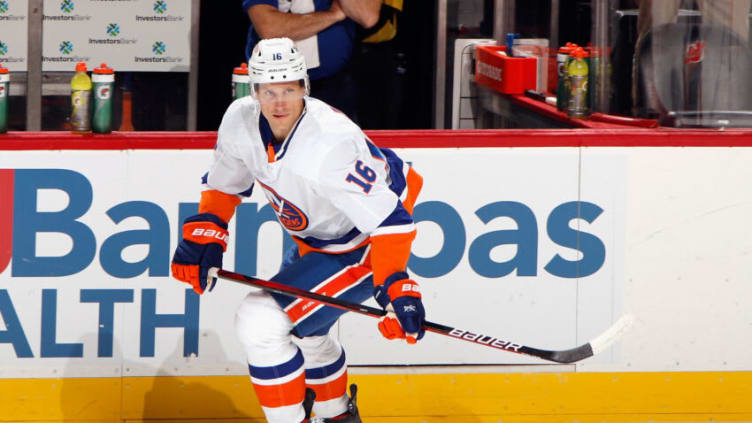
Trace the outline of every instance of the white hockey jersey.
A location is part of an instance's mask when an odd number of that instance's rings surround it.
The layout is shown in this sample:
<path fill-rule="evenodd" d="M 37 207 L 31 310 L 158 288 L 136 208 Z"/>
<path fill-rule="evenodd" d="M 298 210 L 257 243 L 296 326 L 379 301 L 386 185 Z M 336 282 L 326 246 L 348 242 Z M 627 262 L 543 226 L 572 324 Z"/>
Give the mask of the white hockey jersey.
<path fill-rule="evenodd" d="M 234 195 L 249 195 L 255 183 L 263 191 L 282 224 L 290 234 L 314 249 L 330 252 L 345 252 L 361 244 L 371 235 L 409 232 L 415 229 L 410 214 L 406 212 L 399 200 L 407 194 L 406 177 L 410 167 L 390 151 L 379 149 L 369 141 L 363 132 L 343 114 L 317 99 L 306 97 L 304 110 L 286 139 L 273 149 L 269 149 L 270 134 L 264 133 L 265 120 L 261 114 L 259 104 L 251 97 L 245 97 L 232 103 L 225 114 L 219 129 L 213 160 L 206 178 L 206 188 Z"/>

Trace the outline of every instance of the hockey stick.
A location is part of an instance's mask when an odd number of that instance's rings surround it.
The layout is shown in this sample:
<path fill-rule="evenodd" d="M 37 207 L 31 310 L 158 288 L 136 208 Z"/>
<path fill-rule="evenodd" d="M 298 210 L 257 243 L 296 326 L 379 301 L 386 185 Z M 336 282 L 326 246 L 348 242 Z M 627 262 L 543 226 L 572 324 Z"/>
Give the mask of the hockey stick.
<path fill-rule="evenodd" d="M 565 350 L 547 350 L 535 348 L 490 336 L 430 322 L 425 320 L 422 328 L 428 331 L 481 345 L 519 354 L 531 356 L 558 363 L 573 363 L 592 356 L 604 350 L 620 336 L 624 333 L 631 324 L 632 320 L 631 315 L 624 315 L 606 331 L 592 341 L 574 348 Z M 384 310 L 327 296 L 271 281 L 264 280 L 221 269 L 211 268 L 208 277 L 216 277 L 263 289 L 272 292 L 285 295 L 308 299 L 318 303 L 369 316 L 378 318 L 387 314 Z"/>

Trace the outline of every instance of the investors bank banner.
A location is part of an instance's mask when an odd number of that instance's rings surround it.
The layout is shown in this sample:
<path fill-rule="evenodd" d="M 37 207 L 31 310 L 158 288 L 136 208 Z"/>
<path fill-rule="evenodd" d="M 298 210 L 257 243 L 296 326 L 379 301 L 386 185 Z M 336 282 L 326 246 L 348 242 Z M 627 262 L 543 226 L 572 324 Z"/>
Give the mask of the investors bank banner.
<path fill-rule="evenodd" d="M 27 59 L 28 21 L 27 17 L 28 11 L 28 0 L 0 0 L 0 63 L 6 68 L 13 72 L 22 72 L 27 70 Z"/>
<path fill-rule="evenodd" d="M 180 0 L 45 0 L 43 8 L 43 54 L 42 63 L 43 71 L 73 71 L 76 62 L 83 61 L 93 66 L 105 62 L 117 71 L 150 71 L 189 72 L 190 61 L 191 1 Z"/>

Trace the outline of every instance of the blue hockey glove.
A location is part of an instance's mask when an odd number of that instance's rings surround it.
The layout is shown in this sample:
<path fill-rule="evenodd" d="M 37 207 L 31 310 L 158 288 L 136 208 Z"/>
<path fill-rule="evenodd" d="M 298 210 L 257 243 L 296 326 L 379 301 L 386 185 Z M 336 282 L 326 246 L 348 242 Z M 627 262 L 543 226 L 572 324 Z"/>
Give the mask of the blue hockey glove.
<path fill-rule="evenodd" d="M 425 317 L 425 313 L 418 284 L 410 279 L 406 272 L 397 272 L 386 278 L 385 283 L 374 288 L 374 297 L 379 304 L 388 313 L 380 321 L 378 326 L 383 336 L 389 339 L 405 339 L 409 344 L 413 344 L 423 337 L 426 331 L 422 328 Z"/>
<path fill-rule="evenodd" d="M 179 244 L 175 252 L 171 266 L 173 277 L 192 286 L 196 293 L 201 294 L 207 289 L 211 292 L 216 282 L 216 277 L 207 282 L 209 269 L 213 267 L 222 268 L 222 255 L 226 249 L 228 237 L 227 224 L 214 214 L 208 213 L 203 213 L 185 219 L 183 226 L 183 239 Z"/>

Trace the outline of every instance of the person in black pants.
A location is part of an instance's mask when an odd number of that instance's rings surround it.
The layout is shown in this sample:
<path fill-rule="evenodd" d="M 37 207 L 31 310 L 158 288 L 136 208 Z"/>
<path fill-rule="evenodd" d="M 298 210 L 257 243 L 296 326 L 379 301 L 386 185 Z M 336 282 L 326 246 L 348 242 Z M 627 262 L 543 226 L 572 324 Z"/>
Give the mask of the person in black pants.
<path fill-rule="evenodd" d="M 357 114 L 360 126 L 365 129 L 394 129 L 398 127 L 403 101 L 404 82 L 406 78 L 406 58 L 396 45 L 397 25 L 398 17 L 403 8 L 403 0 L 382 0 L 378 22 L 371 28 L 359 27 L 357 33 L 359 42 L 353 59 L 359 94 L 357 101 Z"/>

